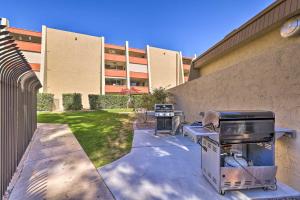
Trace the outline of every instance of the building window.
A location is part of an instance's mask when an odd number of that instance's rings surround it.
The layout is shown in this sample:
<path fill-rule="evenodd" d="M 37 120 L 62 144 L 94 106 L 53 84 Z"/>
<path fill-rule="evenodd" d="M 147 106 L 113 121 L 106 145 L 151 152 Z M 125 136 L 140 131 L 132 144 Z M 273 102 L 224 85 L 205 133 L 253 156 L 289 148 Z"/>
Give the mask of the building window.
<path fill-rule="evenodd" d="M 12 34 L 14 40 L 21 41 L 36 43 L 39 43 L 40 45 L 41 41 L 41 37 L 27 35 L 15 33 L 11 33 L 11 36 Z"/>
<path fill-rule="evenodd" d="M 124 79 L 120 79 L 110 78 L 106 78 L 105 83 L 107 85 L 112 85 L 116 86 L 121 85 L 126 85 L 126 80 Z"/>
<path fill-rule="evenodd" d="M 106 48 L 105 49 L 105 53 L 112 54 L 121 55 L 125 55 L 125 50 L 116 49 Z"/>
<path fill-rule="evenodd" d="M 125 70 L 126 68 L 124 64 L 116 62 L 108 62 L 105 64 L 105 68 L 107 69 L 114 70 Z"/>
<path fill-rule="evenodd" d="M 144 87 L 148 86 L 148 84 L 147 80 L 131 80 L 130 83 L 131 86 L 139 86 Z"/>
<path fill-rule="evenodd" d="M 132 57 L 142 58 L 146 58 L 146 54 L 144 53 L 133 52 L 129 51 L 129 56 Z"/>

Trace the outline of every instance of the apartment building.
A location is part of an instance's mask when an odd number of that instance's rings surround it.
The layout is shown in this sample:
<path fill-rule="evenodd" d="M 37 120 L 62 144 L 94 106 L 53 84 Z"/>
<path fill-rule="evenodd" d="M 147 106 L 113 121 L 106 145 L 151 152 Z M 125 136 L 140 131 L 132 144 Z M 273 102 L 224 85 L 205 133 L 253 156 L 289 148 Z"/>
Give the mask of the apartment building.
<path fill-rule="evenodd" d="M 62 94 L 76 92 L 82 94 L 84 108 L 88 108 L 88 94 L 115 94 L 134 93 L 139 94 L 148 93 L 155 88 L 163 87 L 170 88 L 182 84 L 188 80 L 190 66 L 193 58 L 183 56 L 181 52 L 158 48 L 147 45 L 144 49 L 132 48 L 127 41 L 122 45 L 107 44 L 104 37 L 93 36 L 60 30 L 55 29 L 43 26 L 41 32 L 30 31 L 11 27 L 9 29 L 20 48 L 40 80 L 43 86 L 40 92 L 51 93 L 55 94 L 55 103 L 56 109 L 62 109 Z"/>

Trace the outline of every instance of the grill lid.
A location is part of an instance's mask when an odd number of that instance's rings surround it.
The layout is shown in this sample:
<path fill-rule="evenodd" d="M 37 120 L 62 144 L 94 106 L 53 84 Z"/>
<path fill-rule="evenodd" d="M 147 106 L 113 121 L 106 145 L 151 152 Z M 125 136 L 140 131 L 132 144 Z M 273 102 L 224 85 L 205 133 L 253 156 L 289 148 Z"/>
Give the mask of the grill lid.
<path fill-rule="evenodd" d="M 167 112 L 166 111 L 172 112 L 174 111 L 174 107 L 173 104 L 155 104 L 155 108 L 154 106 L 155 112 L 163 111 Z"/>
<path fill-rule="evenodd" d="M 237 120 L 254 120 L 259 119 L 257 120 L 270 119 L 275 119 L 275 116 L 273 112 L 269 111 L 249 110 L 238 110 L 236 111 L 207 111 L 205 114 L 202 122 L 204 126 L 207 125 L 212 124 L 216 127 L 220 126 L 219 125 L 219 121 L 232 120 L 232 121 Z"/>
<path fill-rule="evenodd" d="M 218 113 L 217 111 L 220 120 L 227 119 L 238 119 L 236 120 L 245 119 L 274 119 L 275 117 L 274 113 L 270 111 L 219 111 Z"/>

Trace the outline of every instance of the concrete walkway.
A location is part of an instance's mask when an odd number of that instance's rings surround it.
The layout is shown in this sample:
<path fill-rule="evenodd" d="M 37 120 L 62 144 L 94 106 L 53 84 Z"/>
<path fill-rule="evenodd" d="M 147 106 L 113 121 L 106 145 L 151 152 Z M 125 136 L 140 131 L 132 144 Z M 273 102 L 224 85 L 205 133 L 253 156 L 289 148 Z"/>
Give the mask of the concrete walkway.
<path fill-rule="evenodd" d="M 261 199 L 270 198 L 297 197 L 300 199 L 300 193 L 282 183 L 278 183 L 278 189 L 275 191 L 264 191 L 261 189 L 237 191 L 233 192 L 228 192 L 223 196 L 219 195 L 207 181 L 203 177 L 201 171 L 201 158 L 199 145 L 192 142 L 187 137 L 166 135 L 154 136 L 152 130 L 135 130 L 133 145 L 131 152 L 120 159 L 99 169 L 98 170 L 116 199 L 121 200 L 194 200 L 202 199 L 204 200 L 217 199 Z"/>
<path fill-rule="evenodd" d="M 13 200 L 36 199 L 102 199 L 109 200 L 113 198 L 110 192 L 104 183 L 98 172 L 89 159 L 74 136 L 69 129 L 67 125 L 51 124 L 40 124 L 31 144 L 28 154 L 24 159 L 24 164 L 21 172 L 16 182 L 10 195 L 9 199 Z"/>

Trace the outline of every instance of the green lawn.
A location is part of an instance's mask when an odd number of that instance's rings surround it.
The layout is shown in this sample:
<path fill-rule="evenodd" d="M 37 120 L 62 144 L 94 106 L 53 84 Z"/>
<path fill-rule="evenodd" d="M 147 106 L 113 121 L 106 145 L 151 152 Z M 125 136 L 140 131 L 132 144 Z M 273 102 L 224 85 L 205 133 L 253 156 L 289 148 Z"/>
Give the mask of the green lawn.
<path fill-rule="evenodd" d="M 132 125 L 134 118 L 134 114 L 127 109 L 113 109 L 109 110 L 97 111 L 83 112 L 85 111 L 56 113 L 44 112 L 38 113 L 38 123 L 57 123 L 68 124 L 72 131 L 83 148 L 95 166 L 95 167 L 99 167 L 111 162 L 121 157 L 130 151 L 133 137 L 133 129 Z"/>

